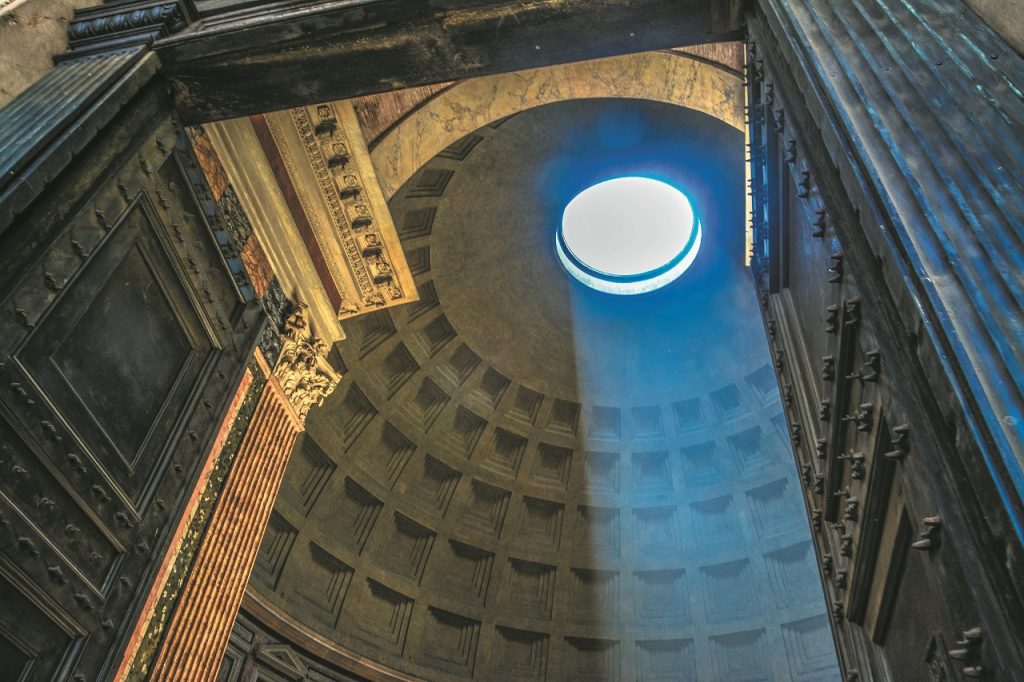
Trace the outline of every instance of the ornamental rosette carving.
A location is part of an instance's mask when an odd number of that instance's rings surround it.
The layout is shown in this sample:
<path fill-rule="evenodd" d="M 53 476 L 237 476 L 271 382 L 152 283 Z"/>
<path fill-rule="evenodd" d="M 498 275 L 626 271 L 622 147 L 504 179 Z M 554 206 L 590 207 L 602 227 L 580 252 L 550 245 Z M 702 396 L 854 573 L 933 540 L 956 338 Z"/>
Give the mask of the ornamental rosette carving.
<path fill-rule="evenodd" d="M 312 407 L 321 405 L 326 397 L 333 391 L 342 376 L 330 366 L 326 358 L 329 348 L 327 343 L 313 334 L 308 321 L 308 306 L 301 302 L 295 304 L 285 321 L 282 333 L 283 347 L 273 373 L 302 423 Z"/>

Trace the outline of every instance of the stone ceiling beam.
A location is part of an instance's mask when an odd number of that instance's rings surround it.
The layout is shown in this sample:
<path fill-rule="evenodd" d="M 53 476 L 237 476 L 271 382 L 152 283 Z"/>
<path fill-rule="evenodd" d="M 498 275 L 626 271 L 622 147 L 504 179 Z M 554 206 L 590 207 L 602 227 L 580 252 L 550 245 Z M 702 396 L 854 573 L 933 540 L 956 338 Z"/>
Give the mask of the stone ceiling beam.
<path fill-rule="evenodd" d="M 424 84 L 594 58 L 739 38 L 741 26 L 740 0 L 548 0 L 526 3 L 511 0 L 465 3 L 456 8 L 438 8 L 436 3 L 412 3 L 396 0 L 361 3 L 340 1 L 292 4 L 286 9 L 275 3 L 273 12 L 262 14 L 258 8 L 201 19 L 182 32 L 156 44 L 164 75 L 171 81 L 181 116 L 189 123 L 217 120 Z"/>

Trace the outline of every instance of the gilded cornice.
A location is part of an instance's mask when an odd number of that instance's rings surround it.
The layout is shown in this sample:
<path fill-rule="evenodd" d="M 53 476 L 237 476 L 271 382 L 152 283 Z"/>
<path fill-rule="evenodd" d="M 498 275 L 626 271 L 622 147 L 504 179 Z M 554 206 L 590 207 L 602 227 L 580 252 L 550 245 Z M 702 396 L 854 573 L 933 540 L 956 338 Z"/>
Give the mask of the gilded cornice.
<path fill-rule="evenodd" d="M 266 121 L 267 125 L 272 134 L 279 153 L 289 173 L 293 178 L 299 176 L 300 168 L 292 152 L 292 145 L 287 144 L 284 130 L 281 126 L 282 121 L 279 117 L 267 116 Z M 330 231 L 324 227 L 317 210 L 310 198 L 310 193 L 300 188 L 296 188 L 297 199 L 313 233 L 318 244 L 330 243 Z M 342 265 L 330 249 L 317 249 L 327 273 L 320 272 L 321 278 L 328 276 L 331 283 L 343 282 Z M 299 155 L 300 161 L 306 157 Z"/>
<path fill-rule="evenodd" d="M 311 233 L 305 241 L 313 256 L 314 265 L 328 292 L 335 292 L 333 302 L 338 319 L 345 319 L 365 312 L 416 300 L 415 290 L 383 194 L 380 189 L 351 104 L 346 101 L 302 107 L 267 115 L 266 122 L 291 180 Z"/>

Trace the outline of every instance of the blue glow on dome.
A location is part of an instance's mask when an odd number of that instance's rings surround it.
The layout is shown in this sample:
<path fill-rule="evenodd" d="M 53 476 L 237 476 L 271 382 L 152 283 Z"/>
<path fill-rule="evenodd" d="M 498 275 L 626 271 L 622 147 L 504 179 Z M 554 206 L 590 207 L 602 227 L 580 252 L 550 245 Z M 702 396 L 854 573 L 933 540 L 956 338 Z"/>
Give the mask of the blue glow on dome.
<path fill-rule="evenodd" d="M 701 226 L 687 197 L 675 187 L 660 181 L 643 177 L 621 177 L 595 184 L 576 195 L 566 206 L 556 238 L 556 251 L 566 271 L 586 286 L 602 292 L 620 295 L 631 295 L 645 293 L 664 287 L 681 276 L 693 262 L 701 246 Z"/>

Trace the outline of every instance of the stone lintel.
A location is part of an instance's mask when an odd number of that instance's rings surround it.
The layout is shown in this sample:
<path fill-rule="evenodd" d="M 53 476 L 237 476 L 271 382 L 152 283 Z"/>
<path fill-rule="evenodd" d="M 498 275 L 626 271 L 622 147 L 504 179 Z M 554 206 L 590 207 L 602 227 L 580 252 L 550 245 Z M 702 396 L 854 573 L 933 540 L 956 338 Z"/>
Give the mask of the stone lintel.
<path fill-rule="evenodd" d="M 174 85 L 179 109 L 187 123 L 217 120 L 301 105 L 312 97 L 335 100 L 402 88 L 616 55 L 740 38 L 743 3 L 736 0 L 555 0 L 527 3 L 510 0 L 493 0 L 456 7 L 392 0 L 363 3 L 336 0 L 295 6 L 275 17 L 259 6 L 207 17 L 178 34 L 158 42 L 157 48 L 169 79 Z"/>

